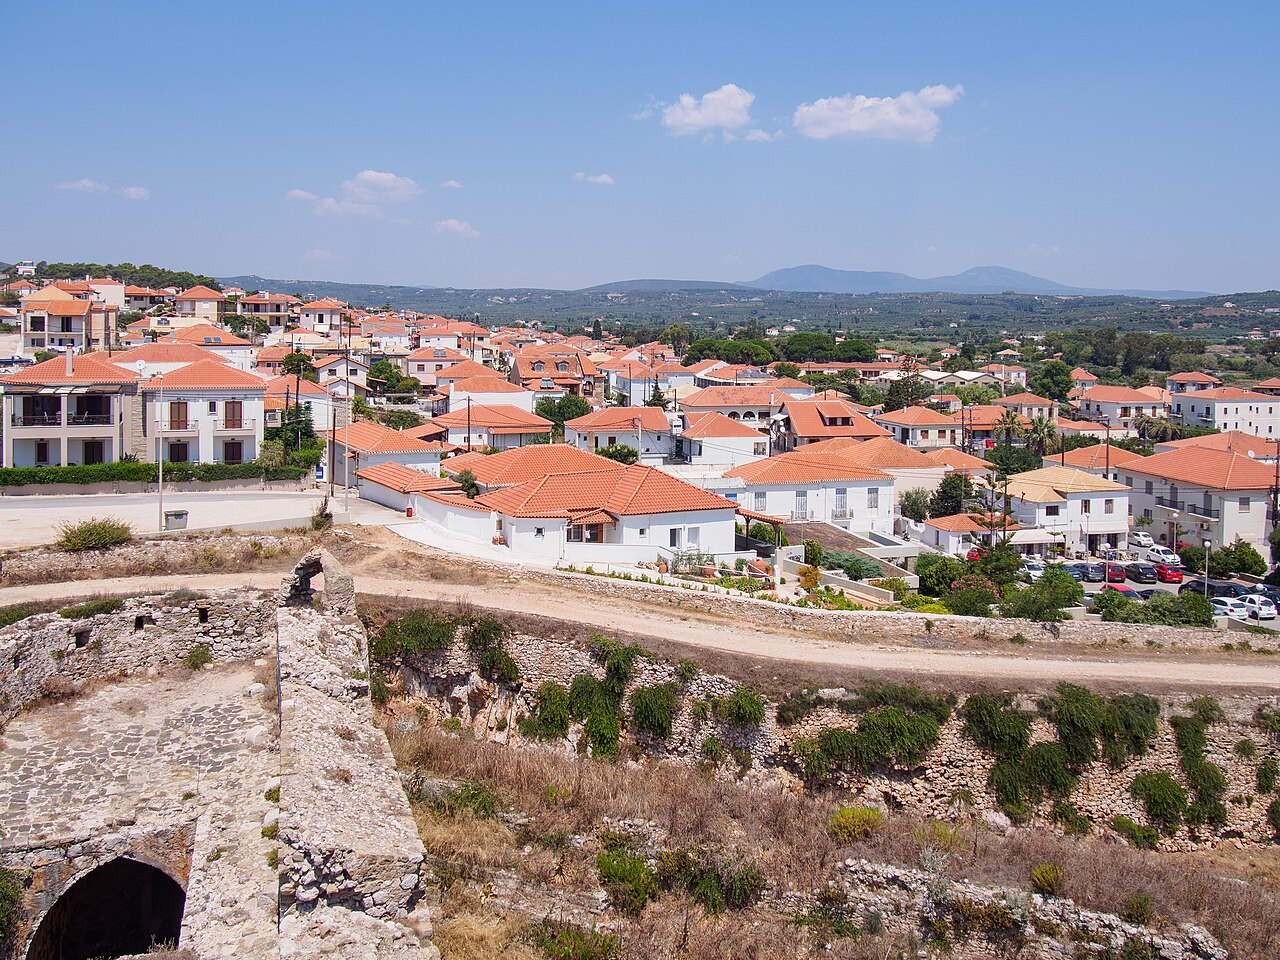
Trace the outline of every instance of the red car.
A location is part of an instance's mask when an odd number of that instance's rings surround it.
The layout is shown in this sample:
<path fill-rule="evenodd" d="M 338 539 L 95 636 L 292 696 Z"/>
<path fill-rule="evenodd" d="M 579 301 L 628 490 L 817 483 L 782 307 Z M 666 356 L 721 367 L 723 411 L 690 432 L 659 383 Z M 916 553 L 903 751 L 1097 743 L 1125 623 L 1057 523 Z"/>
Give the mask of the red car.
<path fill-rule="evenodd" d="M 981 547 L 973 547 L 966 553 L 966 560 L 971 561 L 977 560 L 986 555 L 986 549 Z"/>
<path fill-rule="evenodd" d="M 1124 564 L 1116 563 L 1108 563 L 1106 566 L 1106 575 L 1108 583 L 1124 583 L 1128 575 L 1128 570 Z"/>
<path fill-rule="evenodd" d="M 1134 600 L 1140 600 L 1139 594 L 1133 588 L 1123 584 L 1118 584 L 1108 583 L 1101 588 L 1104 591 L 1108 590 L 1117 592 L 1127 599 Z"/>
<path fill-rule="evenodd" d="M 1156 570 L 1158 581 L 1166 583 L 1181 583 L 1183 579 L 1182 571 L 1180 567 L 1172 566 L 1162 563 L 1157 562 L 1153 564 Z"/>

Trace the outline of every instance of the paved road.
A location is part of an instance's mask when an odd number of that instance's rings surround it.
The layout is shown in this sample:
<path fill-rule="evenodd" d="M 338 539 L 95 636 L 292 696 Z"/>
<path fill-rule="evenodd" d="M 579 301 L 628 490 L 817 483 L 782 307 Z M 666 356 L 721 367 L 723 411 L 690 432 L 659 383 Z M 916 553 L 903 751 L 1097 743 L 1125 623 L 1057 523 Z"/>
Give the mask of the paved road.
<path fill-rule="evenodd" d="M 766 661 L 777 660 L 867 671 L 883 670 L 939 677 L 961 677 L 1012 684 L 1057 681 L 1126 683 L 1161 686 L 1178 690 L 1208 687 L 1262 689 L 1272 693 L 1280 688 L 1280 665 L 1263 658 L 1208 662 L 1171 654 L 1146 656 L 1145 651 L 1127 651 L 1108 657 L 1091 648 L 1063 647 L 1055 656 L 1039 645 L 1022 654 L 1000 650 L 922 649 L 917 647 L 815 639 L 802 633 L 735 622 L 688 608 L 662 608 L 650 603 L 579 593 L 570 586 L 559 588 L 512 578 L 495 583 L 455 584 L 434 581 L 393 579 L 356 572 L 359 593 L 434 601 L 464 600 L 478 607 L 521 612 L 543 611 L 549 617 L 585 624 L 595 628 L 663 638 L 690 646 L 735 653 Z M 0 588 L 0 605 L 31 600 L 175 589 L 179 587 L 213 589 L 245 586 L 273 589 L 280 583 L 278 572 L 221 575 L 127 578 Z"/>
<path fill-rule="evenodd" d="M 54 542 L 59 524 L 108 515 L 128 522 L 139 532 L 157 531 L 159 518 L 157 495 L 140 494 L 100 494 L 57 496 L 0 496 L 0 542 L 8 547 L 34 546 Z M 188 528 L 220 528 L 229 524 L 299 519 L 309 517 L 321 495 L 319 491 L 295 492 L 251 490 L 165 493 L 164 510 L 187 510 L 189 514 Z"/>

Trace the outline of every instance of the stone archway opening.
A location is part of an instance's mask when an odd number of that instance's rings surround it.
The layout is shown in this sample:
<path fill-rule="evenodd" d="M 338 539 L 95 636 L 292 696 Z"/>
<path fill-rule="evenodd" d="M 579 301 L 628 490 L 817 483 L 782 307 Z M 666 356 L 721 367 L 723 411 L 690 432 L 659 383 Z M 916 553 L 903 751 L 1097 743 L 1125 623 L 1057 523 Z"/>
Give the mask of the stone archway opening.
<path fill-rule="evenodd" d="M 144 953 L 157 944 L 178 944 L 186 894 L 181 886 L 164 871 L 136 860 L 118 857 L 98 867 L 67 889 L 45 916 L 32 941 L 26 960 L 89 960 L 93 958 L 111 958 Z"/>

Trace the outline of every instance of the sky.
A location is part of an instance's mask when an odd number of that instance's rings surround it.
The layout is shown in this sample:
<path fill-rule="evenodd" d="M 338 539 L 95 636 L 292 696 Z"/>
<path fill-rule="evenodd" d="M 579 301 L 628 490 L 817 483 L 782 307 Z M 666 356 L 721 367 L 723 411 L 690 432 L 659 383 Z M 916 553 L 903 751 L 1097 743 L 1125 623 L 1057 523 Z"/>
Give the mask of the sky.
<path fill-rule="evenodd" d="M 1231 292 L 1280 288 L 1280 72 L 1274 65 L 1280 3 L 1250 3 L 716 3 L 414 2 L 62 2 L 29 4 L 0 54 L 10 134 L 0 152 L 0 259 L 151 263 L 197 273 L 461 287 L 578 287 L 639 277 L 741 281 L 799 263 L 937 276 L 995 263 L 1073 285 Z"/>

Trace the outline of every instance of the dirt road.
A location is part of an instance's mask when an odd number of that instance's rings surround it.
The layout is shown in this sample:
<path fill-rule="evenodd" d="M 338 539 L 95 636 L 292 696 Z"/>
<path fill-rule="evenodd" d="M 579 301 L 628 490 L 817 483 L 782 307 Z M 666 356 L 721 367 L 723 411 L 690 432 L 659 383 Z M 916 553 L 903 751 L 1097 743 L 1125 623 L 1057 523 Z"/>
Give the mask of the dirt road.
<path fill-rule="evenodd" d="M 462 601 L 479 607 L 537 615 L 583 624 L 606 632 L 615 631 L 656 638 L 691 647 L 730 653 L 760 661 L 843 669 L 864 673 L 879 671 L 936 680 L 952 677 L 1017 686 L 1039 686 L 1061 680 L 1183 690 L 1209 687 L 1274 693 L 1280 690 L 1280 664 L 1275 659 L 1243 654 L 1239 660 L 1184 657 L 1170 653 L 1123 652 L 1110 657 L 1094 649 L 1077 647 L 1051 653 L 1041 644 L 1022 652 L 1004 649 L 926 649 L 915 646 L 815 639 L 798 630 L 767 629 L 685 609 L 667 609 L 523 581 L 513 577 L 494 582 L 461 584 L 392 578 L 356 570 L 357 591 L 366 595 L 449 602 Z M 275 589 L 281 576 L 274 572 L 127 578 L 20 586 L 0 589 L 0 605 L 101 594 L 132 594 L 181 588 L 212 589 L 247 587 Z"/>

